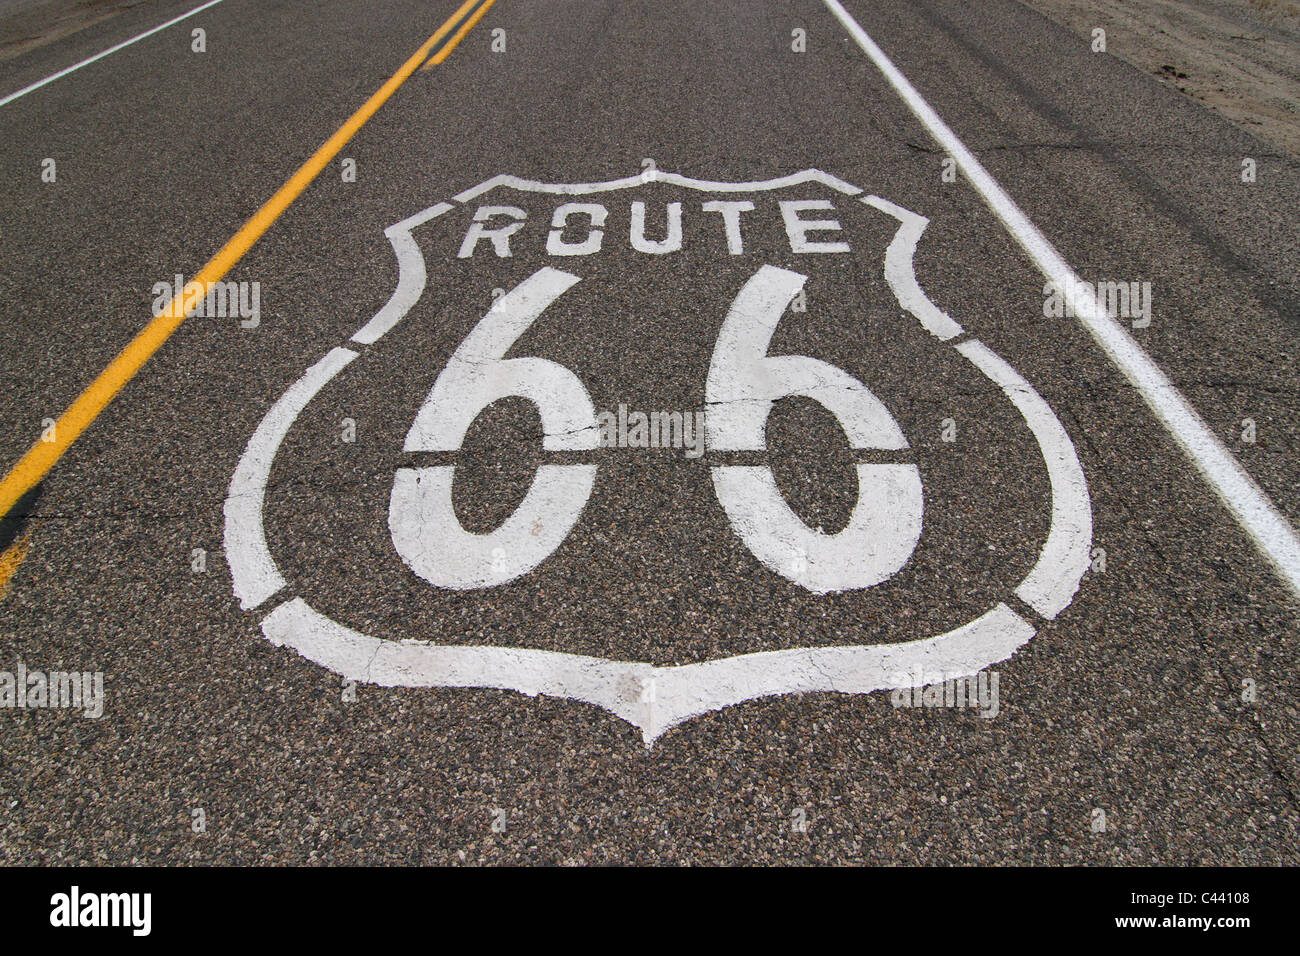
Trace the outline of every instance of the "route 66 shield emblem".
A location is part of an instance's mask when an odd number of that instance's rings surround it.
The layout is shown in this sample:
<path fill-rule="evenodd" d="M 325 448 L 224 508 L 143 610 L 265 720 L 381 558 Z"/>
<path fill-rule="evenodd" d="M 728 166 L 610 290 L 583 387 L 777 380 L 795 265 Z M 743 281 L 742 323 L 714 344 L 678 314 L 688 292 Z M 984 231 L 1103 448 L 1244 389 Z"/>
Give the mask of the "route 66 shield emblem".
<path fill-rule="evenodd" d="M 833 691 L 854 695 L 965 677 L 1011 656 L 1072 601 L 1091 556 L 1091 505 L 1084 475 L 1066 428 L 1029 382 L 927 295 L 916 275 L 916 254 L 929 222 L 923 216 L 817 170 L 761 182 L 710 182 L 653 170 L 614 182 L 553 184 L 500 175 L 388 228 L 400 273 L 390 298 L 346 341 L 304 372 L 266 413 L 237 466 L 225 505 L 225 542 L 236 596 L 270 639 L 349 679 L 385 686 L 494 688 L 592 703 L 637 726 L 647 743 L 689 718 L 769 695 Z M 346 448 L 329 438 L 331 403 L 365 390 L 382 393 L 393 414 Z M 313 507 L 278 505 L 273 470 L 310 484 Z M 505 446 L 529 449 L 506 491 L 485 463 Z M 821 512 L 806 499 L 822 484 L 839 503 Z M 899 349 L 915 356 L 921 376 L 898 368 Z M 814 481 L 796 458 L 835 472 Z"/>

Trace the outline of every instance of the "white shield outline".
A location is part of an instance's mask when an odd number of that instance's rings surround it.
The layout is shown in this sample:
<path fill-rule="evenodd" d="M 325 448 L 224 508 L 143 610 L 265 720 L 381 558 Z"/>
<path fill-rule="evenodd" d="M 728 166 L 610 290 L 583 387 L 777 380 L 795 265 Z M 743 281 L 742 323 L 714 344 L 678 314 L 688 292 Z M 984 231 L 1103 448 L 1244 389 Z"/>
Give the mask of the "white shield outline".
<path fill-rule="evenodd" d="M 346 679 L 383 686 L 492 688 L 594 703 L 640 729 L 647 747 L 669 729 L 693 717 L 756 698 L 805 692 L 867 693 L 966 677 L 1009 657 L 1037 633 L 1026 618 L 1002 601 L 974 620 L 939 635 L 906 642 L 765 651 L 667 667 L 551 651 L 487 646 L 450 646 L 415 640 L 391 641 L 366 635 L 333 621 L 296 596 L 283 601 L 261 619 L 262 632 L 275 646 L 286 646 Z M 399 264 L 398 284 L 386 304 L 349 340 L 354 346 L 371 346 L 400 321 L 425 293 L 426 263 L 412 232 L 415 228 L 498 187 L 562 195 L 585 195 L 631 188 L 655 181 L 713 193 L 755 193 L 815 182 L 871 206 L 900 223 L 885 253 L 885 278 L 901 306 L 937 338 L 953 347 L 996 385 L 1021 414 L 1041 449 L 1052 492 L 1051 524 L 1037 562 L 1013 594 L 1042 618 L 1052 620 L 1072 601 L 1091 559 L 1092 511 L 1086 480 L 1071 439 L 1047 403 L 1015 370 L 930 301 L 915 277 L 912 257 L 929 220 L 814 168 L 773 180 L 737 183 L 709 182 L 651 169 L 639 175 L 602 183 L 552 184 L 499 175 L 385 229 Z M 234 592 L 244 610 L 256 610 L 288 586 L 271 556 L 262 521 L 263 500 L 270 470 L 282 440 L 314 396 L 361 353 L 343 345 L 332 350 L 284 392 L 256 428 L 233 475 L 225 505 L 225 546 Z"/>

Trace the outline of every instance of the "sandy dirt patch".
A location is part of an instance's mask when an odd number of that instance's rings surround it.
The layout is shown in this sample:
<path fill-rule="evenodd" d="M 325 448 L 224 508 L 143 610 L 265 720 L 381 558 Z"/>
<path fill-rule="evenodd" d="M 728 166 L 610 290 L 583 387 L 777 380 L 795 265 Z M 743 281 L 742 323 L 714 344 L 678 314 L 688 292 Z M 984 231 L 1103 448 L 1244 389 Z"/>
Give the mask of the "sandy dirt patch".
<path fill-rule="evenodd" d="M 148 3 L 154 0 L 0 0 L 0 61 L 12 58 L 91 26 L 126 9 Z"/>
<path fill-rule="evenodd" d="M 1120 58 L 1182 91 L 1292 156 L 1300 156 L 1300 0 L 1020 0 L 1089 41 L 1096 26 L 1106 30 L 1106 52 Z"/>

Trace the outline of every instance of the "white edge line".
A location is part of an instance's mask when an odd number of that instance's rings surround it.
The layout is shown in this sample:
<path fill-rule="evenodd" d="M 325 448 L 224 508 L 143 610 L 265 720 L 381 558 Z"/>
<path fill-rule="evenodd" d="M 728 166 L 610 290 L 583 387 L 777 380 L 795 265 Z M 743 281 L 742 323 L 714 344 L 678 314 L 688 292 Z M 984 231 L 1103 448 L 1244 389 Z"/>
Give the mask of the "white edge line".
<path fill-rule="evenodd" d="M 97 61 L 167 28 L 223 1 L 224 0 L 208 0 L 210 1 L 157 26 L 53 74 L 1 99 L 0 107 L 61 78 L 81 68 Z"/>
<path fill-rule="evenodd" d="M 287 585 L 269 552 L 263 522 L 263 501 L 270 470 L 281 443 L 300 413 L 329 381 L 359 355 L 345 348 L 334 348 L 300 377 L 269 410 L 251 437 L 233 475 L 224 507 L 225 524 L 224 541 L 226 560 L 232 576 L 233 589 L 244 610 L 255 609 Z"/>
<path fill-rule="evenodd" d="M 937 143 L 951 155 L 959 169 L 1044 275 L 1066 294 L 1077 316 L 1109 358 L 1139 394 L 1258 547 L 1272 563 L 1296 596 L 1300 596 L 1300 539 L 1287 520 L 1148 355 L 1098 303 L 1095 297 L 1081 294 L 1079 278 L 1042 233 L 1038 230 L 913 86 L 837 0 L 823 1 L 887 80 Z"/>

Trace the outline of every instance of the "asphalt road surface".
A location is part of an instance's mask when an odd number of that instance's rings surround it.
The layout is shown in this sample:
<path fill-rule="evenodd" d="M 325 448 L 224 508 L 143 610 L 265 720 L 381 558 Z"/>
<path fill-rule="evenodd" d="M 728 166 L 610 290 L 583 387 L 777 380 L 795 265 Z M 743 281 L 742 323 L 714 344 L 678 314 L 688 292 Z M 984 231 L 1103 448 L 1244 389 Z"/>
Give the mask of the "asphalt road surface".
<path fill-rule="evenodd" d="M 1300 164 L 1014 1 L 499 0 L 406 79 L 222 273 L 217 316 L 210 296 L 70 444 L 59 416 L 226 243 L 458 9 L 456 2 L 226 0 L 0 106 L 0 465 L 9 470 L 36 444 L 67 451 L 5 519 L 7 594 L 1 599 L 0 860 L 10 863 L 1298 863 L 1300 746 L 1295 525 L 1299 522 Z M 0 64 L 0 99 L 194 8 L 147 2 Z M 83 707 L 40 687 L 56 672 L 85 674 Z M 1049 290 L 1064 273 L 1094 286 Z"/>

